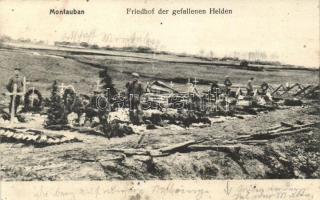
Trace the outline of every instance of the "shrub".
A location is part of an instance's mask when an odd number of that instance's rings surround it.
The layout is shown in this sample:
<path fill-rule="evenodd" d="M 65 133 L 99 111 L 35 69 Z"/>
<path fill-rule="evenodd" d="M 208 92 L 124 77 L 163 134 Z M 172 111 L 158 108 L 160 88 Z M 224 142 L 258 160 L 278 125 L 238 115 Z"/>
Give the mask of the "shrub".
<path fill-rule="evenodd" d="M 63 125 L 67 124 L 67 118 L 64 107 L 63 100 L 59 94 L 58 89 L 58 85 L 57 81 L 54 81 L 52 88 L 50 99 L 50 106 L 48 110 L 48 115 L 47 119 L 45 123 L 46 126 L 57 125 Z"/>

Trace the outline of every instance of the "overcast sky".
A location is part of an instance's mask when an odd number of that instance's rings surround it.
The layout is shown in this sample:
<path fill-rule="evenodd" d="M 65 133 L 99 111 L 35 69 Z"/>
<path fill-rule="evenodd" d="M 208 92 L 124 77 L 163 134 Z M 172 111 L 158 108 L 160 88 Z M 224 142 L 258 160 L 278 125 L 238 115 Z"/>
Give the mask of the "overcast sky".
<path fill-rule="evenodd" d="M 285 63 L 315 67 L 319 67 L 319 2 L 315 0 L 263 0 L 257 1 L 241 0 L 225 1 L 219 0 L 211 1 L 207 0 L 199 1 L 178 0 L 172 1 L 153 1 L 141 0 L 129 1 L 119 0 L 115 1 L 109 0 L 100 1 L 96 0 L 60 1 L 44 1 L 32 0 L 17 1 L 12 0 L 8 1 L 0 1 L 0 33 L 16 38 L 28 38 L 46 41 L 50 43 L 61 40 L 78 41 L 87 41 L 91 43 L 96 43 L 101 46 L 108 45 L 112 46 L 135 45 L 149 45 L 158 49 L 175 52 L 197 54 L 202 53 L 208 56 L 211 51 L 215 56 L 233 55 L 236 51 L 240 56 L 248 52 L 265 52 L 270 58 L 276 58 Z M 126 15 L 126 8 L 138 9 L 145 8 L 157 10 L 161 8 L 173 10 L 183 8 L 201 9 L 218 8 L 232 9 L 233 15 L 181 15 L 177 16 L 167 15 Z M 49 15 L 49 9 L 64 9 L 85 9 L 85 15 L 65 16 Z"/>

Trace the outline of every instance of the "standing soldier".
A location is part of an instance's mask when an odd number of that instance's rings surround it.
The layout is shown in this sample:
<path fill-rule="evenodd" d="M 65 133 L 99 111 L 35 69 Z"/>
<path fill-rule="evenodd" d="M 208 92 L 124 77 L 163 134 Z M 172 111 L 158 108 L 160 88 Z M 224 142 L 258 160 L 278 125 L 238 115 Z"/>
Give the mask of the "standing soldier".
<path fill-rule="evenodd" d="M 138 73 L 132 73 L 133 79 L 133 81 L 129 82 L 128 81 L 126 85 L 127 91 L 127 95 L 129 103 L 129 107 L 130 119 L 131 120 L 133 124 L 140 124 L 143 122 L 142 119 L 141 99 L 141 97 L 143 93 L 143 88 L 142 84 L 139 80 L 139 76 L 140 77 Z"/>
<path fill-rule="evenodd" d="M 248 81 L 247 86 L 247 95 L 249 96 L 253 96 L 253 83 L 252 83 L 254 79 L 252 76 Z"/>
<path fill-rule="evenodd" d="M 215 94 L 219 89 L 220 91 L 220 88 L 218 82 L 219 81 L 213 81 L 210 86 L 210 90 L 211 94 Z"/>
<path fill-rule="evenodd" d="M 229 95 L 231 89 L 230 88 L 232 85 L 232 83 L 229 76 L 225 76 L 224 84 L 226 89 L 226 94 Z"/>
<path fill-rule="evenodd" d="M 16 92 L 21 92 L 23 91 L 24 83 L 23 79 L 20 75 L 20 68 L 16 67 L 15 69 L 14 67 L 14 76 L 13 76 L 10 78 L 6 87 L 9 92 L 12 93 L 14 89 L 14 85 L 16 85 Z M 19 106 L 21 97 L 18 95 L 13 98 L 13 95 L 10 97 L 9 112 L 11 114 L 12 104 L 13 103 L 14 103 L 14 109 L 15 113 L 14 114 L 16 115 L 18 107 Z M 15 99 L 15 102 L 12 102 L 14 101 L 12 100 Z"/>

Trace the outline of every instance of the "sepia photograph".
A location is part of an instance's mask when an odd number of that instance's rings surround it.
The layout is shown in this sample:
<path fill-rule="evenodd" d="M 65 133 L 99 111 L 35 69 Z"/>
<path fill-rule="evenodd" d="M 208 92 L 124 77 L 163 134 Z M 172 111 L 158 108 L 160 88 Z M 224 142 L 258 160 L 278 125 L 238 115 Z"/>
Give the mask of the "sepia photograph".
<path fill-rule="evenodd" d="M 271 1 L 227 1 L 147 0 L 127 1 L 63 0 L 51 1 L 29 0 L 0 1 L 0 172 L 1 182 L 32 181 L 96 181 L 224 180 L 320 179 L 320 96 L 319 35 L 319 2 L 314 0 L 307 1 L 293 0 Z M 135 196 L 129 200 L 149 199 Z M 251 199 L 237 195 L 233 199 Z M 226 193 L 235 192 L 227 185 Z M 279 199 L 299 199 L 300 192 L 295 198 L 274 198 Z M 161 191 L 158 185 L 154 191 Z"/>

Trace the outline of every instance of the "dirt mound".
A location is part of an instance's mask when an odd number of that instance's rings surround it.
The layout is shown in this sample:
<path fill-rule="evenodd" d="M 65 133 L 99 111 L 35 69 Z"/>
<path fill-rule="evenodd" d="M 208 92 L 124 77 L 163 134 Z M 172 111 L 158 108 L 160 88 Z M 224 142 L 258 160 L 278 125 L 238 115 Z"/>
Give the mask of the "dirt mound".
<path fill-rule="evenodd" d="M 36 147 L 43 147 L 53 145 L 58 145 L 63 143 L 80 142 L 82 141 L 74 137 L 66 137 L 62 135 L 54 134 L 49 134 L 44 131 L 28 129 L 18 129 L 6 128 L 0 127 L 0 140 L 1 142 L 12 143 L 22 143 L 26 145 L 32 145 Z"/>
<path fill-rule="evenodd" d="M 147 149 L 122 149 L 113 150 L 118 157 L 114 162 L 100 162 L 106 175 L 120 179 L 168 179 L 172 178 L 177 179 L 220 179 L 230 178 L 234 179 L 241 178 L 275 178 L 279 179 L 298 178 L 317 178 L 320 174 L 319 163 L 320 165 L 320 124 L 291 125 L 284 123 L 276 128 L 271 128 L 267 131 L 248 136 L 241 136 L 232 140 L 223 138 L 212 140 L 208 138 L 200 143 L 207 145 L 199 145 L 197 141 L 184 142 L 155 150 Z M 309 127 L 312 126 L 309 130 L 302 127 Z"/>

